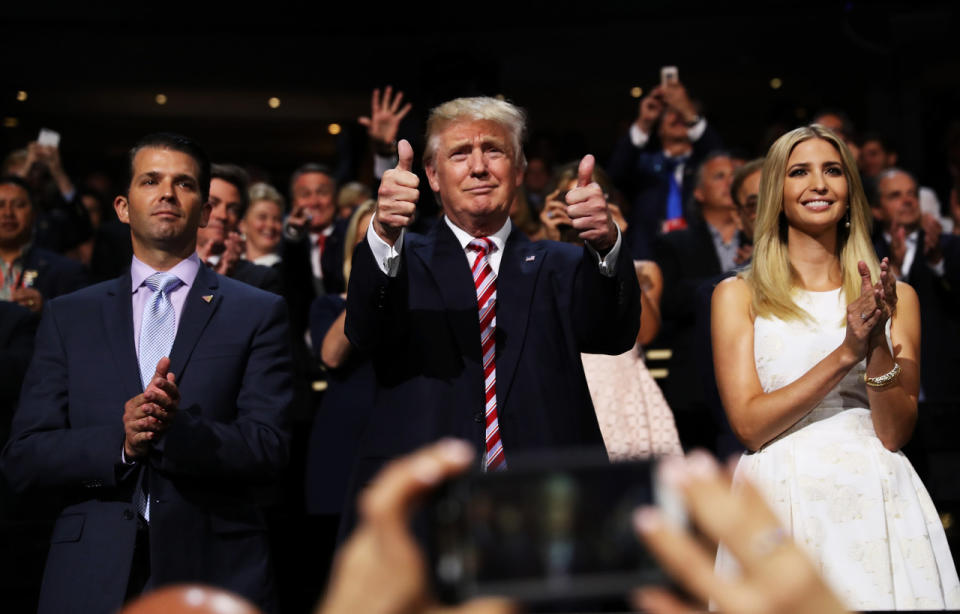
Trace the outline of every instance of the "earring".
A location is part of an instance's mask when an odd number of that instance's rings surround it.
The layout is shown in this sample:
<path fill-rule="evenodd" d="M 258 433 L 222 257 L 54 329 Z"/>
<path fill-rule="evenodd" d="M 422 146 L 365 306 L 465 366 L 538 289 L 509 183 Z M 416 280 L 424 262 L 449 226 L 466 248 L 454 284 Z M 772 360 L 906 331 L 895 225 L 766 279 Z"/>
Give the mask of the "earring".
<path fill-rule="evenodd" d="M 849 229 L 851 225 L 851 219 L 849 207 L 846 212 L 845 217 L 844 228 Z"/>

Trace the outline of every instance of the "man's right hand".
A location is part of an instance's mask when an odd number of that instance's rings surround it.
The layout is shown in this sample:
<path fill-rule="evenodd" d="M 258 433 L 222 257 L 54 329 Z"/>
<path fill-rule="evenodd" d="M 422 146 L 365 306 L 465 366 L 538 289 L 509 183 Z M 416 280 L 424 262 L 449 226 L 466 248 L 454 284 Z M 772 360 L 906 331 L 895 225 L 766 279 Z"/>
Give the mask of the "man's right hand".
<path fill-rule="evenodd" d="M 162 432 L 168 428 L 177 413 L 180 398 L 174 374 L 168 372 L 171 360 L 165 356 L 158 363 L 153 378 L 145 391 L 127 401 L 124 408 L 123 422 L 125 431 L 124 454 L 130 460 L 141 458 L 149 452 L 150 446 Z"/>
<path fill-rule="evenodd" d="M 416 203 L 419 197 L 419 177 L 412 172 L 413 150 L 408 141 L 402 139 L 398 144 L 398 163 L 396 168 L 386 171 L 383 175 L 378 193 L 377 210 L 373 221 L 374 229 L 380 238 L 390 245 L 394 244 L 400 236 L 402 229 L 410 225 L 416 210 Z"/>
<path fill-rule="evenodd" d="M 647 135 L 651 134 L 654 125 L 661 115 L 665 106 L 658 95 L 659 88 L 655 88 L 647 96 L 642 99 L 639 105 L 638 116 L 636 123 L 639 128 Z"/>

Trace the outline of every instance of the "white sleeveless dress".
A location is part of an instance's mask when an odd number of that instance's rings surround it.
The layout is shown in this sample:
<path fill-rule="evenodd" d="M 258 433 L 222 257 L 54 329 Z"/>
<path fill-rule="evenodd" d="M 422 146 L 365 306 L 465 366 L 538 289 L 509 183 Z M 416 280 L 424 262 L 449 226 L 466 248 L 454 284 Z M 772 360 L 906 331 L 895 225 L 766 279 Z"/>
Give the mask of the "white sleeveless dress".
<path fill-rule="evenodd" d="M 808 552 L 825 579 L 851 610 L 935 609 L 960 608 L 960 583 L 938 514 L 926 490 L 907 458 L 900 452 L 889 452 L 875 435 L 864 382 L 865 360 L 857 366 L 807 415 L 759 451 L 742 455 L 736 471 L 734 483 L 746 477 L 759 487 L 797 543 Z M 844 338 L 846 307 L 839 289 L 827 292 L 800 292 L 796 301 L 816 319 L 814 323 L 757 318 L 755 322 L 755 362 L 764 392 L 774 391 L 796 380 L 840 345 Z M 717 558 L 718 573 L 735 573 L 736 564 L 731 554 L 721 546 Z"/>

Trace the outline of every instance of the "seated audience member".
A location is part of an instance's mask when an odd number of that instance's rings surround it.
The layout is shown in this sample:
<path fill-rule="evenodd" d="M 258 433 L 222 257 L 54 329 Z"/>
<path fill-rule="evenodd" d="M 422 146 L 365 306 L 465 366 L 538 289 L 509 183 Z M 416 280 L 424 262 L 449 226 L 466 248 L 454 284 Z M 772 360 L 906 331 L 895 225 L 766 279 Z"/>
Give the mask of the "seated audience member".
<path fill-rule="evenodd" d="M 681 448 L 674 419 L 659 387 L 646 368 L 641 355 L 642 346 L 656 337 L 660 327 L 660 299 L 664 280 L 655 262 L 639 260 L 634 265 L 641 290 L 641 324 L 635 347 L 620 355 L 581 354 L 585 374 L 605 446 L 610 459 L 616 461 L 666 454 L 680 454 Z M 579 164 L 575 162 L 561 167 L 554 182 L 556 189 L 547 196 L 541 219 L 548 238 L 580 244 L 566 210 L 566 193 L 577 186 Z M 606 195 L 613 189 L 602 169 L 595 169 L 591 180 L 597 182 Z M 617 206 L 608 202 L 611 213 L 624 233 L 629 226 L 620 218 Z"/>
<path fill-rule="evenodd" d="M 245 213 L 239 224 L 239 229 L 245 238 L 246 244 L 245 259 L 255 264 L 277 268 L 282 261 L 278 251 L 282 235 L 285 202 L 281 194 L 271 185 L 261 182 L 252 185 L 249 190 L 249 204 Z"/>
<path fill-rule="evenodd" d="M 218 273 L 259 288 L 278 294 L 282 291 L 279 274 L 270 268 L 242 259 L 245 249 L 244 241 L 237 230 L 240 219 L 244 216 L 248 203 L 248 181 L 246 172 L 234 165 L 224 164 L 212 164 L 209 197 L 211 211 L 207 224 L 197 230 L 197 252 L 201 260 Z"/>
<path fill-rule="evenodd" d="M 697 219 L 695 213 L 684 208 L 695 188 L 694 173 L 708 154 L 721 148 L 720 137 L 700 114 L 681 83 L 655 87 L 640 103 L 638 116 L 628 132 L 618 143 L 607 166 L 614 183 L 626 194 L 631 206 L 626 216 L 631 229 L 627 239 L 634 259 L 649 259 L 653 257 L 656 237 L 659 233 L 683 228 Z"/>
<path fill-rule="evenodd" d="M 34 244 L 34 228 L 36 213 L 28 186 L 21 178 L 13 176 L 0 177 L 0 300 L 15 302 L 39 315 L 45 300 L 83 288 L 88 282 L 87 274 L 80 263 Z"/>
<path fill-rule="evenodd" d="M 64 255 L 79 261 L 90 271 L 94 252 L 100 233 L 100 229 L 104 221 L 113 217 L 113 212 L 109 208 L 106 201 L 100 193 L 89 189 L 82 189 L 78 197 L 87 213 L 93 234 L 87 239 L 68 251 Z"/>
<path fill-rule="evenodd" d="M 942 232 L 939 224 L 934 217 L 921 212 L 918 200 L 917 183 L 911 174 L 896 168 L 890 168 L 880 173 L 875 184 L 875 192 L 871 197 L 874 215 L 880 222 L 879 232 L 874 235 L 874 244 L 879 258 L 889 257 L 891 269 L 898 279 L 909 283 L 916 291 L 920 302 L 921 318 L 921 400 L 937 402 L 960 402 L 960 351 L 960 237 Z"/>
<path fill-rule="evenodd" d="M 733 167 L 728 155 L 719 152 L 709 155 L 695 174 L 696 183 L 693 195 L 700 215 L 688 228 L 661 236 L 658 242 L 656 260 L 663 273 L 664 285 L 662 306 L 663 330 L 655 344 L 670 348 L 673 353 L 667 362 L 668 376 L 659 382 L 676 419 L 681 439 L 685 446 L 697 446 L 712 449 L 716 440 L 716 433 L 703 399 L 702 386 L 696 384 L 698 343 L 696 331 L 697 315 L 697 290 L 705 281 L 736 268 L 741 244 L 746 242 L 739 230 L 736 210 L 730 191 L 733 174 Z"/>
<path fill-rule="evenodd" d="M 703 611 L 710 600 L 724 611 L 763 614 L 840 614 L 845 610 L 799 547 L 791 542 L 775 516 L 755 489 L 746 483 L 739 491 L 730 490 L 730 478 L 706 453 L 698 452 L 685 459 L 679 457 L 666 460 L 661 473 L 682 495 L 683 504 L 701 536 L 671 525 L 656 509 L 642 508 L 635 514 L 636 531 L 663 568 L 697 602 L 694 606 L 663 588 L 643 587 L 637 595 L 637 607 L 658 614 Z M 427 494 L 446 480 L 465 472 L 475 464 L 475 452 L 469 443 L 450 439 L 435 443 L 393 461 L 376 476 L 359 503 L 360 522 L 338 554 L 325 594 L 314 614 L 412 614 L 442 609 L 431 591 L 427 561 L 410 528 L 411 518 Z M 744 570 L 739 578 L 720 577 L 713 572 L 713 553 L 703 544 L 703 536 L 714 542 L 727 543 L 736 554 Z M 519 611 L 519 605 L 502 598 L 485 596 L 442 611 L 466 614 L 506 614 Z"/>
<path fill-rule="evenodd" d="M 340 219 L 349 219 L 358 206 L 366 201 L 370 200 L 372 196 L 372 192 L 368 186 L 362 183 L 354 181 L 346 184 L 339 189 L 337 196 L 337 217 Z"/>
<path fill-rule="evenodd" d="M 735 260 L 737 268 L 717 275 L 701 283 L 697 290 L 697 305 L 696 326 L 698 375 L 702 386 L 705 400 L 710 409 L 717 434 L 715 451 L 718 457 L 725 458 L 732 454 L 742 452 L 743 446 L 732 432 L 718 392 L 714 369 L 711 335 L 711 301 L 714 288 L 720 281 L 735 274 L 751 262 L 754 229 L 757 213 L 763 157 L 748 162 L 736 170 L 730 188 L 731 197 L 736 207 L 736 215 L 741 241 Z"/>
<path fill-rule="evenodd" d="M 26 149 L 11 152 L 4 161 L 2 174 L 18 176 L 29 186 L 36 214 L 34 243 L 39 247 L 62 254 L 90 238 L 92 231 L 89 218 L 73 183 L 63 168 L 58 146 L 42 145 L 37 142 L 30 142 Z"/>
<path fill-rule="evenodd" d="M 898 154 L 892 142 L 877 133 L 866 133 L 860 141 L 860 152 L 859 167 L 864 179 L 874 181 L 883 171 L 896 166 L 898 158 Z M 936 217 L 946 232 L 952 232 L 954 226 L 951 218 L 942 214 L 940 201 L 935 191 L 928 187 L 920 186 L 918 192 L 918 198 L 921 212 Z"/>

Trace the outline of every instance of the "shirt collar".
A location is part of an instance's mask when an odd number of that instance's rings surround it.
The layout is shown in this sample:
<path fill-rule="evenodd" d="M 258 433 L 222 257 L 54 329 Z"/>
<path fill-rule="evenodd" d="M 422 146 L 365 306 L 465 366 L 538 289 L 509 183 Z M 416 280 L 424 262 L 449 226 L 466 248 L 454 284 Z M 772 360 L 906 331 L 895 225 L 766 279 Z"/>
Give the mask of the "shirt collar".
<path fill-rule="evenodd" d="M 919 236 L 919 230 L 915 230 L 906 234 L 905 241 L 909 244 L 916 244 L 918 240 Z M 892 236 L 889 231 L 884 231 L 883 236 L 887 244 L 892 243 Z"/>
<path fill-rule="evenodd" d="M 191 256 L 181 261 L 176 265 L 167 271 L 177 276 L 183 285 L 189 287 L 193 284 L 201 266 L 201 261 L 195 251 Z M 131 265 L 131 291 L 136 292 L 139 287 L 141 287 L 146 279 L 157 271 L 145 263 L 134 256 Z"/>
<path fill-rule="evenodd" d="M 488 237 L 495 245 L 498 252 L 504 249 L 505 243 L 512 229 L 512 223 L 509 216 L 503 226 L 497 231 Z M 453 232 L 461 246 L 465 250 L 470 242 L 476 238 L 457 226 L 445 215 L 444 220 Z"/>

